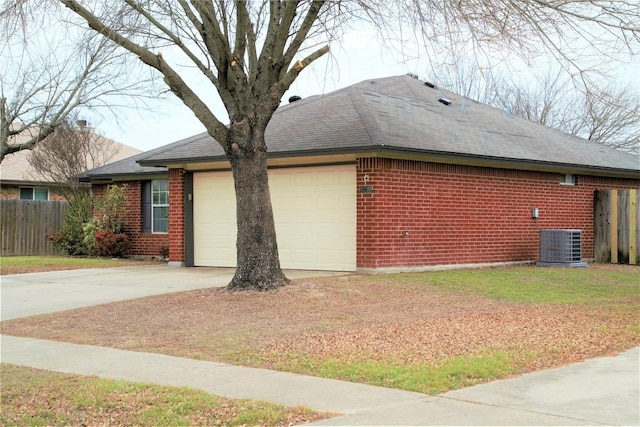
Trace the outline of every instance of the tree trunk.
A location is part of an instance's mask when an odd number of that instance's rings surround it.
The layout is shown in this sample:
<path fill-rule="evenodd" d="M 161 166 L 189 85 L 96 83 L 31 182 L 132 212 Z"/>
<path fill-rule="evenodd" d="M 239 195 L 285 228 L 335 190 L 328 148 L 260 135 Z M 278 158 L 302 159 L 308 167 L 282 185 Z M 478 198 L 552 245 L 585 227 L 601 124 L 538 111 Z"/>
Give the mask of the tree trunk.
<path fill-rule="evenodd" d="M 289 282 L 281 270 L 277 245 L 275 226 L 268 183 L 266 148 L 263 129 L 244 129 L 234 123 L 231 128 L 227 149 L 227 155 L 230 160 L 234 179 L 236 199 L 237 234 L 237 267 L 234 277 L 227 287 L 231 290 L 272 290 Z M 246 117 L 243 124 L 248 127 Z"/>

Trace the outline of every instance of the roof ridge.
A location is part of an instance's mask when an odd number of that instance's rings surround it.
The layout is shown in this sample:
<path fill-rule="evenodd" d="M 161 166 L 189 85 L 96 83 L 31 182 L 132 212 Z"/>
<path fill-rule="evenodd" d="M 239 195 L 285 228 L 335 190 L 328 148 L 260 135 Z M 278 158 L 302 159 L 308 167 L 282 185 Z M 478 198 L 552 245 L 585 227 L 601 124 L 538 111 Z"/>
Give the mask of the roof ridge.
<path fill-rule="evenodd" d="M 369 79 L 371 80 L 366 80 L 354 85 L 344 88 L 351 99 L 352 104 L 362 123 L 372 145 L 385 146 L 385 144 L 379 137 L 375 137 L 372 133 L 374 127 L 377 131 L 378 136 L 381 132 L 381 129 L 376 119 L 373 114 L 365 114 L 365 110 L 371 110 L 366 102 L 365 103 L 362 94 L 364 88 L 361 88 L 365 82 L 374 83 L 377 79 Z M 357 96 L 361 102 L 354 102 L 354 96 Z M 373 90 L 373 92 L 382 93 L 379 91 Z"/>

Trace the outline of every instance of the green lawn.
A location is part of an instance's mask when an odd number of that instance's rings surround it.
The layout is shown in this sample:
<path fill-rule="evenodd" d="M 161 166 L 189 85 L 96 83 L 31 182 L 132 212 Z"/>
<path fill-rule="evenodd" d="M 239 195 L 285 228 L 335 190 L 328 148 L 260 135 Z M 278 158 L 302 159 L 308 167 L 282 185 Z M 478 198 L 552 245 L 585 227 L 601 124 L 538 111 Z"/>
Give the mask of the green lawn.
<path fill-rule="evenodd" d="M 25 273 L 51 271 L 92 268 L 101 268 L 118 267 L 132 265 L 138 265 L 149 264 L 149 261 L 139 261 L 120 259 L 113 259 L 90 257 L 50 256 L 12 256 L 0 258 L 0 275 L 18 274 Z"/>
<path fill-rule="evenodd" d="M 235 426 L 254 425 L 273 426 L 299 424 L 328 416 L 301 407 L 291 408 L 260 401 L 222 398 L 198 390 L 101 379 L 39 370 L 23 367 L 1 364 L 2 389 L 0 419 L 0 425 L 10 426 L 87 425 L 130 425 L 166 426 L 221 425 Z"/>
<path fill-rule="evenodd" d="M 638 297 L 640 290 L 640 267 L 635 268 L 636 272 L 629 272 L 629 266 L 623 271 L 616 271 L 593 268 L 543 268 L 531 266 L 518 267 L 491 268 L 481 269 L 463 269 L 437 272 L 402 274 L 396 274 L 381 276 L 381 280 L 389 282 L 401 282 L 416 286 L 425 286 L 446 291 L 472 292 L 493 299 L 534 304 L 570 304 L 574 305 L 589 304 L 604 304 L 619 302 L 629 297 Z"/>

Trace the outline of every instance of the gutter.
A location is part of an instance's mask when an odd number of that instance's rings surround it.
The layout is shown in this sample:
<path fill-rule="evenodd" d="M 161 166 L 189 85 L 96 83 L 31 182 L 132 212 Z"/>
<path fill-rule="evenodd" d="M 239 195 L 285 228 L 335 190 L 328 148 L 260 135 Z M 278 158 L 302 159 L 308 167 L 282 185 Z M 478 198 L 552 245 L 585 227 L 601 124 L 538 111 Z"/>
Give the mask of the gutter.
<path fill-rule="evenodd" d="M 422 161 L 504 169 L 514 169 L 561 173 L 566 174 L 576 174 L 625 178 L 630 179 L 640 179 L 640 169 L 613 168 L 609 167 L 519 159 L 466 154 L 450 152 L 417 150 L 387 146 L 376 145 L 354 149 L 354 147 L 323 150 L 295 151 L 267 153 L 267 159 L 274 159 L 315 157 L 353 154 L 356 157 L 378 157 Z M 181 158 L 167 160 L 148 160 L 142 159 L 137 162 L 143 166 L 162 166 L 179 165 L 183 167 L 190 164 L 222 162 L 228 161 L 225 155 L 218 156 Z"/>

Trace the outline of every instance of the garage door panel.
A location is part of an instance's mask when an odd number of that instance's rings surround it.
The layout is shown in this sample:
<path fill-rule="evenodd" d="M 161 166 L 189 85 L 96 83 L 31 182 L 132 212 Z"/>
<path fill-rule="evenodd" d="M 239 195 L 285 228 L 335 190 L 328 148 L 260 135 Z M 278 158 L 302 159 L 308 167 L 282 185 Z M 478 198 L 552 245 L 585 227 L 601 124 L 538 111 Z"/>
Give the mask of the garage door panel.
<path fill-rule="evenodd" d="M 319 269 L 353 271 L 356 266 L 356 175 L 354 165 L 269 170 L 269 182 L 281 264 L 283 268 L 298 269 Z M 194 173 L 194 260 L 196 265 L 211 266 L 235 266 L 236 258 L 235 243 L 237 230 L 235 222 L 235 200 L 231 172 Z"/>

